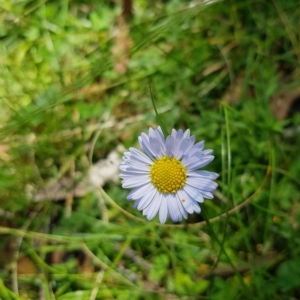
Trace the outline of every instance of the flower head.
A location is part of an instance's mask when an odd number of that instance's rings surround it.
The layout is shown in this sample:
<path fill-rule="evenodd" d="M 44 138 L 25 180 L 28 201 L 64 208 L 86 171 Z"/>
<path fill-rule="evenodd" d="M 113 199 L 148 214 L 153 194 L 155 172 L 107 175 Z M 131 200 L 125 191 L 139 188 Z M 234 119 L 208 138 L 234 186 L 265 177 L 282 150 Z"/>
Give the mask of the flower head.
<path fill-rule="evenodd" d="M 127 197 L 128 200 L 135 200 L 134 207 L 143 212 L 143 214 L 149 220 L 153 219 L 158 213 L 160 222 L 164 224 L 168 216 L 175 222 L 181 221 L 182 217 L 187 218 L 188 213 L 200 213 L 201 209 L 198 203 L 202 203 L 205 198 L 212 199 L 214 192 L 218 185 L 213 181 L 218 177 L 217 173 L 202 170 L 198 170 L 211 162 L 214 158 L 212 154 L 213 150 L 203 150 L 204 146 L 204 141 L 195 144 L 195 136 L 190 136 L 190 130 L 182 131 L 173 129 L 171 134 L 165 138 L 160 127 L 156 129 L 149 128 L 149 134 L 142 133 L 139 137 L 139 143 L 144 152 L 134 148 L 129 148 L 129 152 L 124 153 L 123 160 L 120 165 L 122 182 L 122 188 L 132 188 Z"/>

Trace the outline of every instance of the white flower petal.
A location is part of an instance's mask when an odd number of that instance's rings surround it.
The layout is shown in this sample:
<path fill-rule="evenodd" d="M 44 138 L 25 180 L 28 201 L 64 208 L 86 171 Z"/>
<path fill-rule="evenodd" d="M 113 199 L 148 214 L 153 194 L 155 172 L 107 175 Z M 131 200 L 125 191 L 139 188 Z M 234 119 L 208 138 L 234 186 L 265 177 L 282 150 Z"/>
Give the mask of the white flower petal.
<path fill-rule="evenodd" d="M 201 190 L 210 191 L 215 190 L 218 185 L 218 184 L 213 181 L 212 181 L 208 179 L 191 177 L 187 177 L 186 184 Z"/>
<path fill-rule="evenodd" d="M 159 141 L 156 137 L 152 136 L 150 136 L 149 142 L 151 146 L 152 150 L 154 156 L 157 157 L 157 158 L 162 156 L 162 151 L 161 146 Z"/>
<path fill-rule="evenodd" d="M 213 153 L 213 150 L 209 149 L 205 150 L 204 150 L 201 152 L 205 155 L 209 155 Z"/>
<path fill-rule="evenodd" d="M 149 144 L 151 145 L 152 151 L 152 152 L 156 158 L 158 158 L 162 156 L 165 153 L 166 149 L 165 143 L 165 139 L 161 130 L 159 126 L 159 129 L 153 130 L 151 127 L 149 130 Z"/>
<path fill-rule="evenodd" d="M 147 164 L 152 164 L 153 162 L 149 157 L 139 150 L 134 148 L 129 148 L 131 152 L 131 155 L 134 157 L 138 157 L 140 161 L 142 161 L 146 163 Z"/>
<path fill-rule="evenodd" d="M 174 138 L 172 136 L 168 136 L 166 140 L 166 155 L 170 157 L 173 157 L 174 143 Z"/>
<path fill-rule="evenodd" d="M 190 195 L 194 200 L 200 203 L 204 202 L 204 198 L 201 192 L 188 185 L 187 185 L 182 189 L 184 189 L 186 193 Z"/>
<path fill-rule="evenodd" d="M 182 190 L 178 190 L 177 192 L 179 196 L 179 198 L 184 208 L 188 213 L 192 214 L 194 211 L 194 209 L 193 200 L 185 190 L 181 189 Z"/>
<path fill-rule="evenodd" d="M 188 139 L 187 140 L 188 142 L 186 147 L 187 148 L 183 149 L 182 150 L 184 154 L 185 155 L 189 153 L 190 153 L 190 152 L 194 145 L 195 140 L 195 136 L 192 136 Z"/>
<path fill-rule="evenodd" d="M 155 202 L 155 199 L 158 193 L 158 192 L 154 187 L 153 190 L 145 195 L 140 202 L 138 207 L 138 210 L 143 210 L 147 208 L 153 202 Z"/>
<path fill-rule="evenodd" d="M 202 142 L 199 142 L 192 146 L 192 147 L 188 153 L 187 152 L 185 156 L 186 158 L 190 157 L 195 156 L 197 152 L 201 152 L 204 146 L 204 141 L 200 141 Z"/>
<path fill-rule="evenodd" d="M 162 132 L 161 126 L 158 126 L 156 130 L 158 130 L 163 136 L 163 130 Z"/>
<path fill-rule="evenodd" d="M 157 214 L 158 212 L 164 197 L 162 193 L 158 193 L 154 202 L 153 200 L 147 208 L 150 207 L 147 210 L 146 216 L 148 220 L 152 220 Z M 144 212 L 146 211 L 145 209 Z"/>
<path fill-rule="evenodd" d="M 188 139 L 184 139 L 181 143 L 179 147 L 179 152 L 183 154 L 185 153 L 190 145 L 190 143 Z"/>
<path fill-rule="evenodd" d="M 142 199 L 137 199 L 139 200 L 136 200 L 133 206 L 136 210 L 138 206 L 141 200 Z"/>
<path fill-rule="evenodd" d="M 187 172 L 187 176 L 194 177 L 198 177 L 205 178 L 213 180 L 217 179 L 219 176 L 220 175 L 214 172 L 206 171 L 202 170 L 198 170 L 196 171 L 189 171 Z"/>
<path fill-rule="evenodd" d="M 195 158 L 191 159 L 187 167 L 188 167 L 189 171 L 191 171 L 196 170 L 205 166 L 211 162 L 214 158 L 215 157 L 210 155 L 208 156 L 202 157 L 201 159 L 195 160 Z"/>
<path fill-rule="evenodd" d="M 187 168 L 189 168 L 189 166 L 197 164 L 200 160 L 201 162 L 202 157 L 200 156 L 200 158 L 196 156 L 192 156 L 188 157 L 184 157 L 182 160 L 183 165 Z M 199 154 L 201 155 L 201 153 Z"/>
<path fill-rule="evenodd" d="M 175 141 L 177 134 L 177 130 L 173 129 L 172 128 L 171 135 L 174 139 Z"/>
<path fill-rule="evenodd" d="M 155 130 L 156 137 L 159 141 L 163 152 L 165 152 L 165 138 L 162 131 L 160 127 L 158 127 L 157 130 Z"/>
<path fill-rule="evenodd" d="M 204 141 L 199 141 L 201 142 L 196 143 L 193 147 L 195 150 L 200 151 L 204 148 Z"/>
<path fill-rule="evenodd" d="M 183 137 L 185 138 L 189 138 L 190 136 L 190 129 L 187 129 L 184 133 Z"/>
<path fill-rule="evenodd" d="M 193 202 L 193 206 L 195 214 L 196 213 L 200 213 L 201 212 L 201 208 L 200 207 L 197 203 Z"/>
<path fill-rule="evenodd" d="M 120 165 L 120 169 L 123 171 L 127 171 L 129 169 L 134 168 L 132 169 L 142 170 L 150 172 L 150 168 L 149 165 L 143 164 L 138 162 L 134 160 L 130 160 L 132 161 L 125 161 Z"/>
<path fill-rule="evenodd" d="M 135 176 L 137 177 L 124 178 L 123 181 L 122 187 L 125 188 L 134 188 L 147 183 L 150 182 L 150 177 L 148 176 Z"/>
<path fill-rule="evenodd" d="M 174 152 L 173 152 L 175 157 L 179 159 L 182 157 L 183 153 L 180 148 L 180 146 L 183 140 L 183 132 L 180 128 L 180 131 L 179 129 L 176 135 L 176 137 L 174 141 Z"/>
<path fill-rule="evenodd" d="M 119 177 L 124 179 L 129 178 L 143 176 L 148 176 L 149 178 L 149 172 L 141 171 L 135 171 L 137 172 L 133 171 L 131 172 L 127 171 L 125 171 L 119 175 Z"/>
<path fill-rule="evenodd" d="M 183 206 L 179 197 L 178 193 L 175 194 L 178 207 L 178 209 L 179 209 L 182 216 L 186 219 L 187 219 L 188 214 L 184 207 Z"/>
<path fill-rule="evenodd" d="M 142 135 L 138 138 L 140 145 L 148 157 L 152 160 L 154 160 L 154 156 L 151 150 L 151 148 L 149 142 L 148 136 L 146 136 L 143 132 Z"/>
<path fill-rule="evenodd" d="M 141 198 L 145 196 L 145 194 L 149 194 L 154 188 L 152 184 L 148 183 L 144 184 L 146 185 L 141 185 L 141 186 L 134 188 L 136 189 L 131 190 L 127 196 L 127 198 L 128 200 L 133 199 L 137 199 Z"/>
<path fill-rule="evenodd" d="M 198 189 L 197 189 L 203 196 L 204 198 L 209 199 L 213 199 L 214 198 L 214 194 L 213 196 L 212 192 L 202 190 Z"/>
<path fill-rule="evenodd" d="M 164 224 L 165 223 L 168 216 L 168 204 L 167 200 L 169 199 L 163 199 L 159 210 L 159 219 L 161 224 Z"/>
<path fill-rule="evenodd" d="M 150 173 L 150 172 L 149 168 L 145 169 L 147 168 L 140 169 L 132 167 L 129 167 L 127 166 L 121 169 L 121 166 L 120 169 L 124 171 L 123 172 L 119 177 L 123 178 L 122 177 L 121 175 L 124 173 L 127 174 L 132 174 L 130 173 L 137 175 L 135 176 L 145 175 L 149 175 Z"/>
<path fill-rule="evenodd" d="M 182 220 L 182 215 L 178 207 L 178 201 L 177 196 L 176 198 L 174 194 L 168 194 L 167 199 L 166 198 L 168 205 L 168 211 L 171 218 L 174 222 L 178 222 Z"/>

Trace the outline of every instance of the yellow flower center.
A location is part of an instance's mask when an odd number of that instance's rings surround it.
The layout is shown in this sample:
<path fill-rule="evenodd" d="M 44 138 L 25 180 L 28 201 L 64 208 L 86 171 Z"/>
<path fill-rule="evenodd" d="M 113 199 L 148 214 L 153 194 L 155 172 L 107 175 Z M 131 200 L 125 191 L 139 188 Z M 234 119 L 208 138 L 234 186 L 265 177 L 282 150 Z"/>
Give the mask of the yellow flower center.
<path fill-rule="evenodd" d="M 165 193 L 175 193 L 186 184 L 186 169 L 178 159 L 165 156 L 156 160 L 151 166 L 150 173 L 151 181 L 160 192 Z"/>

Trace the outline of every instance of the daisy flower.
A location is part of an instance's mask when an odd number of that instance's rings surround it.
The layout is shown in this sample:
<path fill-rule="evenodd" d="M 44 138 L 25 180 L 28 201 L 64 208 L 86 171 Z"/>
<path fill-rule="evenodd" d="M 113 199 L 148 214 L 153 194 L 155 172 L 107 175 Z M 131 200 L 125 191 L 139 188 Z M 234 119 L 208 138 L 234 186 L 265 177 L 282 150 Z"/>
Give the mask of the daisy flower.
<path fill-rule="evenodd" d="M 120 165 L 122 182 L 122 187 L 132 189 L 127 196 L 127 200 L 135 200 L 134 207 L 143 212 L 149 221 L 154 218 L 158 213 L 161 224 L 165 223 L 168 216 L 175 222 L 181 221 L 182 217 L 187 218 L 188 214 L 196 213 L 200 213 L 201 209 L 198 203 L 202 203 L 205 198 L 212 199 L 214 192 L 218 185 L 214 181 L 219 175 L 216 173 L 202 170 L 198 170 L 210 163 L 214 158 L 212 154 L 213 150 L 203 150 L 204 146 L 204 140 L 195 144 L 195 136 L 190 136 L 190 130 L 182 131 L 173 129 L 171 134 L 165 138 L 160 126 L 156 129 L 149 128 L 149 134 L 142 133 L 138 140 L 140 145 L 144 152 L 134 148 L 129 148 L 129 152 L 125 152 Z"/>

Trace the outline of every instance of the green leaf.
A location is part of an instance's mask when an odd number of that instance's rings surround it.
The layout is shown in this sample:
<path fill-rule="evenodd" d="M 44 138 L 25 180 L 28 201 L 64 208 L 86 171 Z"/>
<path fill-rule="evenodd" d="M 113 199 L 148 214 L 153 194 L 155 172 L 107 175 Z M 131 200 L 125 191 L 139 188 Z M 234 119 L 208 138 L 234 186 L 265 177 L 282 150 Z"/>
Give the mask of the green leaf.
<path fill-rule="evenodd" d="M 198 281 L 196 281 L 188 274 L 184 273 L 180 270 L 177 270 L 175 274 L 175 285 L 177 293 L 181 294 L 185 294 L 189 295 L 194 294 L 200 294 L 206 291 L 210 284 L 209 280 L 202 279 Z"/>
<path fill-rule="evenodd" d="M 278 268 L 277 273 L 277 275 L 278 285 L 283 292 L 288 292 L 300 286 L 300 267 L 299 269 L 300 263 L 300 258 L 283 262 Z"/>
<path fill-rule="evenodd" d="M 88 300 L 90 296 L 90 291 L 85 291 L 81 290 L 81 291 L 70 292 L 63 295 L 56 299 L 59 300 Z"/>
<path fill-rule="evenodd" d="M 153 267 L 150 272 L 150 278 L 155 281 L 159 281 L 160 280 L 165 276 L 167 272 L 167 268 L 169 263 L 169 259 L 168 255 L 164 254 L 161 254 L 154 258 L 154 260 Z"/>

